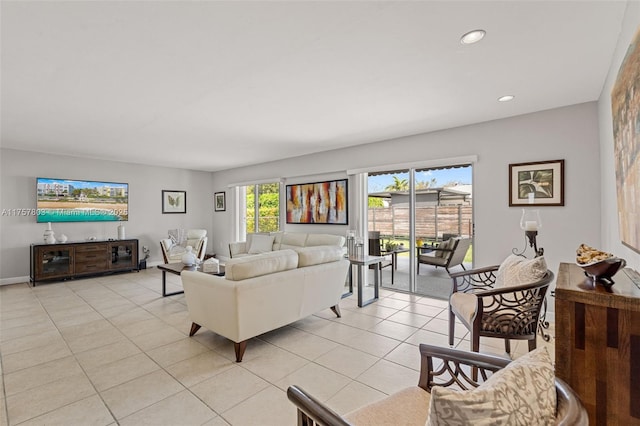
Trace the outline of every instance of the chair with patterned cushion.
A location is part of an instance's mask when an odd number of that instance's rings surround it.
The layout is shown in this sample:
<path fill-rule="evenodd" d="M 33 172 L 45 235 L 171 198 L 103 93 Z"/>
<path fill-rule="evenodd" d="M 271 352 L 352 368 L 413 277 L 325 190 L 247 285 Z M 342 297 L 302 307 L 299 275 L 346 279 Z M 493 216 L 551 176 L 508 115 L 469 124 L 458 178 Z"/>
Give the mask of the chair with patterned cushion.
<path fill-rule="evenodd" d="M 369 426 L 394 425 L 499 424 L 548 424 L 579 425 L 588 424 L 587 412 L 574 391 L 562 380 L 555 378 L 553 366 L 549 355 L 545 348 L 526 354 L 514 361 L 490 355 L 420 344 L 421 365 L 418 385 L 397 392 L 378 401 L 341 416 L 298 386 L 290 386 L 287 391 L 288 398 L 297 406 L 298 426 L 326 425 L 333 426 L 364 425 Z M 479 371 L 481 381 L 472 379 L 467 372 L 473 369 Z M 453 414 L 458 422 L 450 421 Z"/>
<path fill-rule="evenodd" d="M 451 239 L 444 241 L 437 246 L 429 248 L 429 253 L 424 255 L 420 249 L 419 251 L 418 258 L 417 273 L 420 274 L 420 264 L 425 264 L 440 267 L 444 267 L 448 273 L 450 268 L 459 265 L 464 269 L 466 269 L 463 264 L 467 252 L 471 244 L 471 238 L 451 238 Z"/>
<path fill-rule="evenodd" d="M 481 336 L 504 339 L 506 352 L 510 354 L 510 340 L 527 340 L 530 351 L 536 348 L 536 339 L 541 311 L 549 284 L 554 280 L 554 274 L 546 268 L 546 264 L 543 257 L 530 260 L 511 256 L 502 265 L 482 268 L 451 274 L 453 285 L 449 301 L 449 344 L 453 347 L 456 317 L 470 332 L 471 351 L 479 352 L 479 340 Z"/>

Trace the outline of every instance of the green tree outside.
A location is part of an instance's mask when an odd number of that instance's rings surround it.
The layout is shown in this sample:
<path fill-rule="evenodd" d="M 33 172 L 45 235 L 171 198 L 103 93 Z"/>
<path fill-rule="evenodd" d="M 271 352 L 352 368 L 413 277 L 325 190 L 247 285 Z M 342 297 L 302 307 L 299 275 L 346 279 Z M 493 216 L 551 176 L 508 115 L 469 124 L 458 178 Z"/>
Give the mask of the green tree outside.
<path fill-rule="evenodd" d="M 271 183 L 257 185 L 258 193 L 258 202 L 259 210 L 258 227 L 256 230 L 255 205 L 255 193 L 256 185 L 247 186 L 246 191 L 246 229 L 247 233 L 262 232 L 274 232 L 279 230 L 279 214 L 280 210 L 279 203 L 279 183 Z"/>

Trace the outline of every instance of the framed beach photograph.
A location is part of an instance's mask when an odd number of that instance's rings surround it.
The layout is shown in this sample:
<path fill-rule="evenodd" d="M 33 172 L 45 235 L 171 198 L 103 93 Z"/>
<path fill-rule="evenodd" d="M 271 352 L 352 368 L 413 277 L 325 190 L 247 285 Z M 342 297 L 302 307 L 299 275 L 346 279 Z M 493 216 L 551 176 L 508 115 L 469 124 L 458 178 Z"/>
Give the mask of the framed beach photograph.
<path fill-rule="evenodd" d="M 339 224 L 344 225 L 348 224 L 348 206 L 347 179 L 310 183 L 286 185 L 286 223 L 291 224 Z"/>
<path fill-rule="evenodd" d="M 564 206 L 564 160 L 547 161 L 509 164 L 509 206 L 525 206 L 529 205 L 544 206 Z"/>
<path fill-rule="evenodd" d="M 214 211 L 218 212 L 219 211 L 225 211 L 226 209 L 226 205 L 225 192 L 217 192 L 215 193 L 214 194 Z"/>
<path fill-rule="evenodd" d="M 173 214 L 186 213 L 186 191 L 166 190 L 162 190 L 162 214 Z"/>

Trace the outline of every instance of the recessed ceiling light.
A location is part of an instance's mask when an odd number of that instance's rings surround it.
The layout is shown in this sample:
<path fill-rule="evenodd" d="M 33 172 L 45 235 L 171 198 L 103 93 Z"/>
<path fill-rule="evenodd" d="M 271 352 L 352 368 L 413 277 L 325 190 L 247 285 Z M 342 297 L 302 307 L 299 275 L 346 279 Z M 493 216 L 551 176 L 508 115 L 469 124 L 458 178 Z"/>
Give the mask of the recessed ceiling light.
<path fill-rule="evenodd" d="M 477 30 L 473 30 L 466 33 L 462 36 L 460 40 L 462 44 L 472 44 L 477 42 L 483 39 L 486 33 L 484 30 L 479 29 Z"/>
<path fill-rule="evenodd" d="M 500 102 L 507 102 L 512 100 L 516 97 L 513 95 L 506 95 L 496 99 Z"/>

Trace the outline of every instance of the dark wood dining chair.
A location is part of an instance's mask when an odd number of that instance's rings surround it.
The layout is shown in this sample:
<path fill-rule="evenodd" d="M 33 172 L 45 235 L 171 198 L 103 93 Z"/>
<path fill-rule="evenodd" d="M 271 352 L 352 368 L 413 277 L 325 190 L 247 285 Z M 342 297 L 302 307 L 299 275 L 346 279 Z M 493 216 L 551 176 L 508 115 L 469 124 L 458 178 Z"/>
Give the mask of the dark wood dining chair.
<path fill-rule="evenodd" d="M 394 276 L 395 268 L 394 259 L 395 257 L 391 254 L 383 254 L 381 240 L 379 231 L 369 231 L 368 233 L 369 255 L 374 256 L 383 256 L 386 258 L 379 265 L 381 270 L 387 267 L 391 267 L 391 284 L 394 285 Z M 375 267 L 378 265 L 371 265 L 371 267 Z"/>

